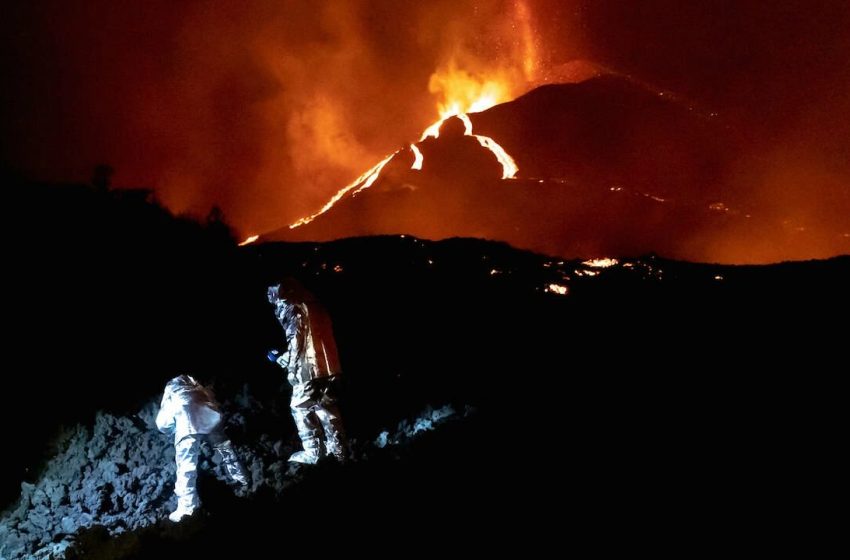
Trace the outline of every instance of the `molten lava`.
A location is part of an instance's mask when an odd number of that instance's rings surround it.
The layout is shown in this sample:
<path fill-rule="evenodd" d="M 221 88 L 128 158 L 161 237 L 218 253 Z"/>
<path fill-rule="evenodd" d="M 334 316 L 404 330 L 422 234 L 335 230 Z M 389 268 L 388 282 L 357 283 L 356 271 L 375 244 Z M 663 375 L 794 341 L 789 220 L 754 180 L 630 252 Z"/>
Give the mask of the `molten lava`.
<path fill-rule="evenodd" d="M 470 55 L 462 46 L 456 46 L 451 56 L 430 77 L 427 89 L 438 97 L 437 106 L 440 119 L 425 129 L 418 142 L 429 138 L 438 138 L 442 124 L 448 119 L 455 116 L 462 120 L 465 126 L 464 134 L 475 138 L 481 146 L 492 153 L 502 167 L 502 179 L 516 178 L 518 167 L 513 157 L 491 137 L 474 134 L 469 114 L 484 111 L 500 103 L 506 102 L 527 91 L 528 87 L 538 79 L 538 50 L 534 33 L 532 13 L 525 0 L 517 0 L 514 4 L 513 22 L 511 28 L 513 47 L 501 52 L 500 61 L 496 64 L 491 56 Z M 369 187 L 376 181 L 385 166 L 399 151 L 389 156 L 334 195 L 319 212 L 299 220 L 289 227 L 295 228 L 308 223 L 328 210 L 347 193 L 353 190 L 355 194 Z M 410 168 L 414 170 L 423 170 L 424 156 L 415 143 L 409 146 L 415 158 Z M 518 26 L 519 35 L 515 35 Z"/>
<path fill-rule="evenodd" d="M 490 137 L 486 136 L 473 134 L 473 125 L 467 113 L 463 112 L 447 113 L 437 122 L 427 128 L 420 139 L 422 141 L 429 137 L 439 138 L 439 132 L 440 128 L 447 118 L 457 117 L 461 119 L 465 126 L 465 135 L 474 137 L 482 147 L 492 152 L 502 166 L 503 170 L 502 179 L 515 178 L 518 168 L 514 159 L 494 140 Z M 488 97 L 479 101 L 475 106 L 484 106 L 483 110 L 490 107 L 485 104 L 490 103 L 491 98 Z M 418 168 L 421 169 L 421 162 Z M 457 107 L 456 103 L 453 107 Z"/>
<path fill-rule="evenodd" d="M 311 222 L 317 217 L 326 212 L 338 201 L 350 191 L 356 188 L 352 194 L 356 194 L 369 187 L 376 181 L 379 176 L 382 169 L 400 150 L 399 150 L 387 156 L 381 161 L 335 194 L 319 211 L 309 216 L 302 218 L 290 225 L 290 230 Z"/>
<path fill-rule="evenodd" d="M 559 295 L 567 295 L 569 290 L 567 286 L 562 285 L 554 283 L 551 283 L 546 286 L 545 291 L 551 293 Z"/>
<path fill-rule="evenodd" d="M 509 99 L 508 88 L 493 80 L 480 81 L 465 72 L 457 70 L 452 66 L 448 76 L 436 72 L 431 79 L 429 89 L 443 91 L 445 95 L 454 95 L 454 101 L 440 105 L 440 120 L 427 127 L 420 138 L 420 142 L 430 137 L 439 138 L 440 127 L 448 118 L 457 117 L 464 123 L 464 134 L 475 138 L 481 146 L 493 153 L 503 169 L 502 179 L 516 178 L 518 167 L 514 159 L 491 137 L 473 134 L 473 125 L 467 113 L 482 111 Z M 290 230 L 309 223 L 328 210 L 352 189 L 354 195 L 371 186 L 378 178 L 381 171 L 400 150 L 386 156 L 383 160 L 336 193 L 319 211 L 312 215 L 300 219 L 289 226 Z M 415 159 L 410 169 L 421 170 L 425 157 L 415 144 L 409 144 Z"/>
<path fill-rule="evenodd" d="M 583 262 L 582 264 L 589 267 L 596 268 L 607 268 L 618 264 L 619 261 L 617 259 L 609 258 L 598 258 L 596 259 L 591 259 Z"/>
<path fill-rule="evenodd" d="M 414 153 L 415 158 L 413 163 L 410 168 L 416 170 L 421 170 L 424 159 L 423 155 L 419 149 L 415 144 L 410 144 L 411 151 Z"/>

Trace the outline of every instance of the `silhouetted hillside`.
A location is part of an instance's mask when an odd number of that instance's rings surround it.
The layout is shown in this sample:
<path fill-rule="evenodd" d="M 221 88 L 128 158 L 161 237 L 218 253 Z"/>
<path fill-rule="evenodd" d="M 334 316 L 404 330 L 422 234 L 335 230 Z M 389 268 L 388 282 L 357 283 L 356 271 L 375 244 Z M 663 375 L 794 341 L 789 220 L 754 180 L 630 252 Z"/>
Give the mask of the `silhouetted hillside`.
<path fill-rule="evenodd" d="M 16 451 L 6 463 L 18 469 L 3 480 L 9 497 L 23 479 L 33 483 L 4 515 L 4 536 L 29 549 L 62 543 L 80 557 L 139 558 L 220 551 L 222 535 L 238 535 L 241 552 L 311 549 L 315 541 L 296 528 L 303 519 L 334 514 L 332 548 L 372 550 L 375 540 L 397 549 L 423 537 L 438 548 L 457 538 L 460 547 L 560 542 L 565 518 L 595 541 L 615 533 L 641 539 L 663 529 L 693 539 L 713 539 L 717 519 L 757 532 L 824 522 L 812 498 L 830 492 L 838 479 L 831 451 L 839 440 L 837 369 L 844 357 L 850 257 L 766 266 L 727 266 L 681 263 L 651 256 L 596 262 L 562 260 L 472 238 L 430 242 L 407 236 L 346 239 L 330 243 L 269 243 L 237 249 L 220 224 L 200 224 L 170 216 L 140 192 L 95 193 L 86 187 L 19 185 L 19 215 L 32 232 L 12 246 L 17 325 L 9 359 L 22 365 L 4 394 L 4 437 Z M 332 317 L 344 370 L 343 414 L 358 460 L 347 466 L 329 464 L 305 471 L 290 469 L 285 459 L 297 440 L 287 408 L 288 388 L 278 368 L 265 360 L 265 350 L 282 345 L 280 329 L 265 299 L 265 284 L 284 275 L 297 275 L 325 303 Z M 216 465 L 204 462 L 205 514 L 177 526 L 161 520 L 169 506 L 173 465 L 167 438 L 151 431 L 150 421 L 165 380 L 182 371 L 216 381 L 216 392 L 227 404 L 232 438 L 251 469 L 254 484 L 248 496 L 237 499 L 211 475 Z M 395 436 L 423 412 L 449 405 L 458 417 L 419 438 L 401 441 Z M 21 470 L 54 450 L 59 453 L 45 472 Z M 47 446 L 52 429 L 75 421 L 81 425 Z"/>
<path fill-rule="evenodd" d="M 617 76 L 605 75 L 579 83 L 542 86 L 510 102 L 501 104 L 471 117 L 477 133 L 495 137 L 513 155 L 526 178 L 563 179 L 571 183 L 605 186 L 617 185 L 656 196 L 683 200 L 692 204 L 722 201 L 734 205 L 737 201 L 732 193 L 723 190 L 730 164 L 739 157 L 744 146 L 742 133 L 726 126 L 715 116 L 701 113 L 684 102 Z"/>
<path fill-rule="evenodd" d="M 204 376 L 224 378 L 235 375 L 241 359 L 238 349 L 251 342 L 240 327 L 250 310 L 250 300 L 234 301 L 230 296 L 243 297 L 239 257 L 226 225 L 219 220 L 176 218 L 153 201 L 148 190 L 100 190 L 84 185 L 44 185 L 6 178 L 3 185 L 10 220 L 6 242 L 6 296 L 11 302 L 9 361 L 20 365 L 8 374 L 4 397 L 20 405 L 3 406 L 2 424 L 12 427 L 7 439 L 15 450 L 4 466 L 11 471 L 0 494 L 4 502 L 16 494 L 20 479 L 32 477 L 33 458 L 59 423 L 89 420 L 97 409 L 125 411 L 158 390 L 177 371 L 192 370 Z"/>

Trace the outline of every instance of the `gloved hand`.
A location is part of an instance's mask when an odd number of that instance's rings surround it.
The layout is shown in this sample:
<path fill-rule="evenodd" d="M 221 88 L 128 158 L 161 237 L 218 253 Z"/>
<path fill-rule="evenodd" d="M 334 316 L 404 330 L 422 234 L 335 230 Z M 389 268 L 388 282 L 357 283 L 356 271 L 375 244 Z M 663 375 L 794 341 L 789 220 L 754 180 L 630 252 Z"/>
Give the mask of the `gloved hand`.
<path fill-rule="evenodd" d="M 176 426 L 173 422 L 172 424 L 158 428 L 160 432 L 169 436 L 174 436 L 176 430 Z"/>
<path fill-rule="evenodd" d="M 303 393 L 307 398 L 311 400 L 316 401 L 320 400 L 323 395 L 321 383 L 318 383 L 316 379 L 312 379 L 304 383 Z"/>
<path fill-rule="evenodd" d="M 274 349 L 267 352 L 267 357 L 271 362 L 276 363 L 283 369 L 288 369 L 289 363 L 291 356 L 289 352 L 282 352 L 278 350 Z"/>

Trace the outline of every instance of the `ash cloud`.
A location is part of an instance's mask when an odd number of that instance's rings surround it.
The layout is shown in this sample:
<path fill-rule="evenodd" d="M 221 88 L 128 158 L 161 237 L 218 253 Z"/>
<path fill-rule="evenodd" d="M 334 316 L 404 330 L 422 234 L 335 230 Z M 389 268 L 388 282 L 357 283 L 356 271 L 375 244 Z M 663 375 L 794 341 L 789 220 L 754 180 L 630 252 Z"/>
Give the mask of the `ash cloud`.
<path fill-rule="evenodd" d="M 431 74 L 457 56 L 467 61 L 491 61 L 516 53 L 516 42 L 503 39 L 511 24 L 511 2 L 429 2 L 425 5 L 393 2 L 278 2 L 267 0 L 216 3 L 151 1 L 135 7 L 117 6 L 110 2 L 96 0 L 73 3 L 51 2 L 12 8 L 6 36 L 12 47 L 3 72 L 12 86 L 7 92 L 2 164 L 43 180 L 86 180 L 97 163 L 107 162 L 116 169 L 115 184 L 153 187 L 166 205 L 179 212 L 205 213 L 213 204 L 221 206 L 229 220 L 244 234 L 272 229 L 316 210 L 337 190 L 399 146 L 414 139 L 437 117 L 435 96 L 427 90 Z"/>
<path fill-rule="evenodd" d="M 570 62 L 580 58 L 676 94 L 705 113 L 714 113 L 750 147 L 723 180 L 723 188 L 768 209 L 771 219 L 825 231 L 808 239 L 818 256 L 841 250 L 850 212 L 848 138 L 850 36 L 850 11 L 845 2 L 788 0 L 768 3 L 752 0 L 694 5 L 665 0 L 624 3 L 611 0 L 458 2 L 441 0 L 420 4 L 383 1 L 325 2 L 255 0 L 217 3 L 152 1 L 133 6 L 94 0 L 82 2 L 45 1 L 7 8 L 4 18 L 2 165 L 37 179 L 86 180 L 97 163 L 108 163 L 117 169 L 113 184 L 152 187 L 171 210 L 201 214 L 217 204 L 242 235 L 272 230 L 318 210 L 336 191 L 392 151 L 413 140 L 436 118 L 440 92 L 428 90 L 434 74 L 455 64 L 532 83 L 555 82 Z M 727 241 L 707 236 L 694 242 L 709 246 Z"/>

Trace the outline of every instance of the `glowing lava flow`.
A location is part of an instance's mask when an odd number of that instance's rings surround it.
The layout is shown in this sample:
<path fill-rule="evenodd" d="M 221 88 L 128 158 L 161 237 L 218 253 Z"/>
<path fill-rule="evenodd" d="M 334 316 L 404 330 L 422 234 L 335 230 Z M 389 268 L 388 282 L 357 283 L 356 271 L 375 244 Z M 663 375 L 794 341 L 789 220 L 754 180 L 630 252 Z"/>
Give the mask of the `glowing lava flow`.
<path fill-rule="evenodd" d="M 422 170 L 422 165 L 424 158 L 421 152 L 415 144 L 411 144 L 410 147 L 414 154 L 415 158 L 414 162 L 411 166 L 411 169 L 418 170 Z"/>
<path fill-rule="evenodd" d="M 481 81 L 474 76 L 456 68 L 452 63 L 446 73 L 438 72 L 433 75 L 429 87 L 432 91 L 449 92 L 447 96 L 452 102 L 438 105 L 441 118 L 424 131 L 419 141 L 432 137 L 438 139 L 440 128 L 445 120 L 455 116 L 463 121 L 465 128 L 464 135 L 476 138 L 480 145 L 494 154 L 503 169 L 502 179 L 515 178 L 518 168 L 514 159 L 494 140 L 487 136 L 473 134 L 473 126 L 468 114 L 483 111 L 510 98 L 508 87 L 497 80 Z M 383 168 L 400 150 L 386 156 L 383 160 L 336 193 L 317 213 L 300 219 L 288 227 L 293 229 L 311 222 L 317 217 L 332 208 L 336 202 L 352 190 L 355 195 L 373 184 L 378 178 Z M 422 170 L 424 156 L 415 144 L 409 144 L 415 159 L 410 169 Z"/>
<path fill-rule="evenodd" d="M 464 135 L 476 138 L 482 147 L 492 152 L 502 166 L 503 170 L 502 178 L 505 179 L 515 178 L 518 168 L 514 159 L 494 140 L 490 137 L 486 136 L 473 134 L 473 126 L 468 114 L 461 112 L 452 112 L 456 110 L 454 108 L 443 115 L 442 119 L 427 128 L 420 139 L 422 141 L 429 137 L 438 138 L 440 128 L 445 120 L 455 116 L 461 119 L 465 126 L 465 130 Z M 422 162 L 418 157 L 411 169 L 421 169 Z M 417 163 L 419 167 L 414 167 Z"/>
<path fill-rule="evenodd" d="M 594 268 L 607 268 L 618 264 L 619 261 L 617 259 L 609 258 L 596 258 L 581 262 L 586 266 Z"/>
<path fill-rule="evenodd" d="M 319 211 L 312 215 L 300 219 L 288 227 L 293 229 L 311 222 L 317 217 L 330 209 L 340 199 L 351 190 L 356 188 L 352 194 L 356 194 L 372 185 L 377 179 L 382 169 L 400 150 L 399 150 L 387 156 L 375 166 L 364 173 L 348 185 L 344 187 L 333 196 Z"/>
<path fill-rule="evenodd" d="M 463 121 L 465 128 L 464 134 L 476 138 L 481 145 L 493 153 L 503 168 L 503 179 L 515 178 L 518 168 L 513 158 L 494 140 L 487 136 L 473 134 L 473 125 L 468 115 L 453 108 L 438 121 L 424 131 L 420 141 L 429 137 L 438 138 L 440 127 L 446 119 L 456 116 Z M 326 212 L 338 201 L 349 192 L 355 189 L 352 194 L 356 194 L 370 187 L 378 178 L 382 169 L 401 149 L 387 156 L 383 160 L 336 193 L 319 211 L 311 215 L 300 219 L 289 226 L 290 230 L 309 223 L 322 214 Z M 415 158 L 410 169 L 421 170 L 424 160 L 424 156 L 415 144 L 409 144 Z M 482 105 L 485 109 L 494 104 L 486 105 L 491 101 L 487 99 L 472 105 L 476 108 Z"/>
<path fill-rule="evenodd" d="M 491 151 L 495 156 L 503 168 L 503 179 L 508 179 L 515 178 L 518 168 L 513 158 L 494 140 L 489 137 L 481 135 L 473 135 L 483 147 Z"/>
<path fill-rule="evenodd" d="M 455 45 L 450 57 L 431 74 L 428 85 L 429 92 L 438 96 L 437 108 L 440 119 L 425 129 L 419 141 L 439 137 L 440 129 L 445 120 L 455 116 L 462 120 L 465 126 L 465 135 L 474 137 L 482 147 L 494 154 L 503 169 L 502 179 L 516 178 L 518 167 L 514 159 L 491 137 L 474 134 L 469 114 L 484 111 L 498 104 L 515 98 L 517 94 L 527 91 L 529 85 L 538 82 L 539 49 L 533 24 L 535 20 L 526 0 L 515 0 L 510 35 L 498 44 L 507 46 L 499 51 L 500 57 L 489 56 L 482 58 L 478 53 L 470 52 L 459 44 Z M 399 151 L 389 155 L 372 168 L 335 194 L 316 214 L 300 219 L 288 227 L 295 228 L 308 223 L 325 212 L 350 191 L 356 194 L 372 185 L 378 178 L 385 166 Z M 418 146 L 414 143 L 409 146 L 415 158 L 410 168 L 416 170 L 423 170 L 424 157 Z"/>

